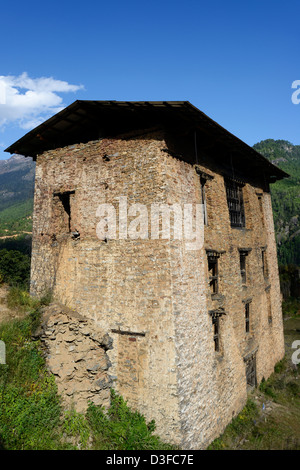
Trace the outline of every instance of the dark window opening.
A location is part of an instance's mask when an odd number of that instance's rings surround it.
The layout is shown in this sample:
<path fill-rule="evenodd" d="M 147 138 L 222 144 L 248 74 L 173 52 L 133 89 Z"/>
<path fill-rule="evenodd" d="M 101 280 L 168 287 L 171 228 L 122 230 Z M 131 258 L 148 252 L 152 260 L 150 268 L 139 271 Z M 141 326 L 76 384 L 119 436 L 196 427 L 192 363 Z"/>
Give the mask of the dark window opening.
<path fill-rule="evenodd" d="M 248 275 L 247 270 L 247 257 L 251 250 L 251 248 L 241 248 L 239 249 L 240 263 L 240 272 L 243 284 L 246 284 Z"/>
<path fill-rule="evenodd" d="M 70 233 L 71 229 L 71 214 L 70 197 L 70 193 L 63 193 L 58 196 L 61 201 L 63 207 L 65 212 L 67 215 L 67 220 L 68 230 Z"/>
<path fill-rule="evenodd" d="M 225 182 L 227 201 L 229 211 L 231 227 L 245 227 L 245 215 L 244 211 L 243 190 L 243 185 L 231 180 L 226 180 Z"/>
<path fill-rule="evenodd" d="M 72 229 L 71 226 L 71 199 L 73 194 L 74 196 L 75 191 L 67 191 L 65 192 L 60 192 L 54 193 L 55 213 L 55 217 L 60 219 L 61 223 L 60 231 L 70 233 Z"/>
<path fill-rule="evenodd" d="M 217 316 L 213 316 L 212 318 L 213 330 L 214 348 L 215 351 L 219 351 L 220 349 L 220 340 L 219 321 L 219 317 Z"/>
<path fill-rule="evenodd" d="M 247 280 L 246 267 L 246 258 L 247 254 L 243 252 L 240 252 L 240 271 L 243 285 L 244 283 L 245 285 Z"/>
<path fill-rule="evenodd" d="M 209 281 L 210 289 L 212 294 L 218 293 L 219 291 L 219 285 L 218 264 L 218 258 L 213 256 L 208 256 L 208 263 Z"/>
<path fill-rule="evenodd" d="M 245 329 L 246 333 L 249 333 L 250 331 L 250 305 L 251 304 L 247 303 L 245 305 Z"/>

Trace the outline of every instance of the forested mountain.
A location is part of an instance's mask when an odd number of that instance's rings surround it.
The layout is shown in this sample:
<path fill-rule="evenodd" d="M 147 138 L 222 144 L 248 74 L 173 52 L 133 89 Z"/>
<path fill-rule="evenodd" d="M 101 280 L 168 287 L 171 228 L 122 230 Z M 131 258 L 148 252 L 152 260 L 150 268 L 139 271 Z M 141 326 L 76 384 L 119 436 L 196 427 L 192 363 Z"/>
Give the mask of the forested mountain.
<path fill-rule="evenodd" d="M 14 155 L 6 160 L 0 160 L 0 237 L 2 237 L 19 233 L 32 231 L 32 216 L 33 204 L 34 184 L 35 164 L 31 158 L 26 158 L 18 155 Z"/>
<path fill-rule="evenodd" d="M 6 160 L 0 160 L 0 211 L 6 208 L 33 198 L 34 184 L 35 162 L 30 158 L 26 158 L 18 155 L 14 155 Z"/>
<path fill-rule="evenodd" d="M 254 145 L 253 148 L 262 154 L 272 162 L 290 175 L 290 177 L 279 181 L 271 185 L 272 201 L 277 242 L 279 265 L 295 264 L 300 266 L 300 145 L 294 145 L 287 141 L 283 140 L 279 140 L 267 139 Z"/>

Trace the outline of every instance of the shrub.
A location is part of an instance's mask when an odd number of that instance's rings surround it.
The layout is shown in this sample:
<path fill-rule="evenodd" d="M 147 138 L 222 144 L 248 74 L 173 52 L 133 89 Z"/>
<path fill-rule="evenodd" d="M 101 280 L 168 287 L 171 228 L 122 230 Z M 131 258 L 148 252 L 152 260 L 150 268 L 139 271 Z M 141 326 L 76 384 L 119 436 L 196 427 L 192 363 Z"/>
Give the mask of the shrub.
<path fill-rule="evenodd" d="M 263 378 L 259 386 L 259 390 L 265 394 L 269 396 L 274 399 L 278 398 L 277 397 L 277 395 L 271 383 L 270 379 L 267 381 Z"/>
<path fill-rule="evenodd" d="M 30 274 L 30 256 L 19 251 L 15 250 L 0 249 L 0 273 L 2 281 L 6 282 L 10 285 L 17 285 L 28 286 L 29 282 Z"/>
<path fill-rule="evenodd" d="M 299 384 L 293 381 L 289 381 L 286 385 L 287 388 L 289 392 L 290 392 L 292 396 L 296 397 L 300 397 L 300 388 Z"/>

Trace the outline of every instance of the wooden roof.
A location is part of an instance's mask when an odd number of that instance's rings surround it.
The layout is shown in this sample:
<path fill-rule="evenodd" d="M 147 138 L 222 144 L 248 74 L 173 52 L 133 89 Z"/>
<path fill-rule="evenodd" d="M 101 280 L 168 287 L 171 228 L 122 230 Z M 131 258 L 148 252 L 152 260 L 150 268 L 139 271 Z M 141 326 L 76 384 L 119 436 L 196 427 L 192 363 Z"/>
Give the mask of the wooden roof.
<path fill-rule="evenodd" d="M 210 139 L 217 142 L 219 146 L 225 147 L 241 155 L 250 165 L 263 170 L 273 181 L 284 178 L 289 176 L 248 145 L 229 132 L 187 101 L 103 101 L 77 100 L 63 110 L 29 132 L 5 150 L 12 154 L 18 154 L 35 158 L 44 151 L 82 142 L 86 142 L 107 136 L 112 136 L 136 129 L 145 129 L 153 127 L 159 127 L 170 130 L 191 129 L 202 132 Z"/>

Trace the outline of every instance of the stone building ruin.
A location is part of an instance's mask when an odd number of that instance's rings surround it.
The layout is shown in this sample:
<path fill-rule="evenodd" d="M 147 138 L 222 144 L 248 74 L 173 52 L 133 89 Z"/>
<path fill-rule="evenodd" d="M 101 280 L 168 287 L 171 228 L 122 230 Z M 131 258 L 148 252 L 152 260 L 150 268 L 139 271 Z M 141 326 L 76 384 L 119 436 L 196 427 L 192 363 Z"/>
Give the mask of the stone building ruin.
<path fill-rule="evenodd" d="M 36 163 L 31 280 L 31 295 L 40 296 L 51 289 L 56 300 L 86 320 L 89 328 L 101 331 L 110 340 L 110 347 L 104 351 L 109 360 L 101 372 L 101 379 L 121 393 L 131 407 L 140 411 L 148 420 L 155 419 L 158 433 L 164 439 L 186 449 L 204 449 L 245 405 L 248 387 L 254 387 L 273 372 L 274 366 L 284 355 L 281 301 L 270 191 L 270 183 L 288 176 L 262 156 L 186 101 L 167 102 L 76 101 L 7 148 L 8 152 L 33 157 Z M 183 235 L 174 229 L 170 237 L 160 236 L 164 229 L 162 215 L 158 212 L 159 236 L 150 235 L 150 208 L 161 204 L 166 208 L 202 208 L 200 245 L 189 250 Z M 99 236 L 99 224 L 109 224 L 98 207 L 111 208 L 116 220 L 106 236 Z M 70 353 L 69 359 L 74 378 L 77 370 L 74 356 Z M 68 370 L 63 363 L 56 364 L 57 370 Z M 139 218 L 145 208 L 149 218 Z M 193 211 L 191 221 L 197 223 L 197 214 Z M 175 213 L 171 210 L 170 222 L 175 222 Z M 81 327 L 78 323 L 73 342 Z"/>

